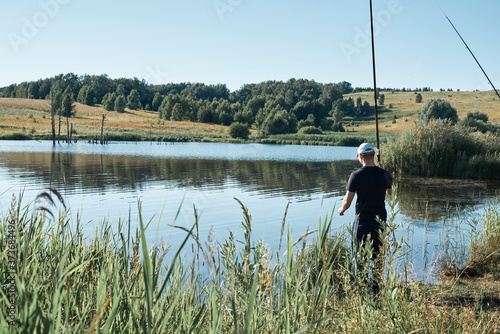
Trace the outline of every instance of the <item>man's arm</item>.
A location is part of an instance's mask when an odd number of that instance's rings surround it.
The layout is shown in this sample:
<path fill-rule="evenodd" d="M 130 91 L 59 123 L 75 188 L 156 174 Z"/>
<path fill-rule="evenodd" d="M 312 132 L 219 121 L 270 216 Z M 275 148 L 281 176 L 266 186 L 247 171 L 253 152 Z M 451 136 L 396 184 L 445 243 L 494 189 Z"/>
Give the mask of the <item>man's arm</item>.
<path fill-rule="evenodd" d="M 355 192 L 347 191 L 346 195 L 344 197 L 341 208 L 339 208 L 338 212 L 340 216 L 343 216 L 345 211 L 349 208 L 351 204 L 355 194 Z"/>

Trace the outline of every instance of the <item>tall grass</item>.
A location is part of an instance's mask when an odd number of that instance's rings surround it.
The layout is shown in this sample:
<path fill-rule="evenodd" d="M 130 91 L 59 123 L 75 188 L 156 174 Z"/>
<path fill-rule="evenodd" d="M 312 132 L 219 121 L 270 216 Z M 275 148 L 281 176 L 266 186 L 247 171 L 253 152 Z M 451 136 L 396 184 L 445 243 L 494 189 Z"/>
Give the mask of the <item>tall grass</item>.
<path fill-rule="evenodd" d="M 444 332 L 449 333 L 489 333 L 499 329 L 499 310 L 474 306 L 444 305 L 439 297 L 413 282 L 403 283 L 397 278 L 396 263 L 403 256 L 402 247 L 406 240 L 396 238 L 397 227 L 395 205 L 384 233 L 385 278 L 379 295 L 374 297 L 368 286 L 354 276 L 349 233 L 341 231 L 332 234 L 333 214 L 318 221 L 318 229 L 296 238 L 285 228 L 287 212 L 283 216 L 280 248 L 272 252 L 262 241 L 253 239 L 251 213 L 245 205 L 238 201 L 243 213 L 241 224 L 244 234 L 243 240 L 236 240 L 232 232 L 219 244 L 212 232 L 206 242 L 199 239 L 197 214 L 195 209 L 192 227 L 179 227 L 187 233 L 180 247 L 173 249 L 164 244 L 148 244 L 145 231 L 153 222 L 140 219 L 138 232 L 132 237 L 126 222 L 120 220 L 115 231 L 109 222 L 103 222 L 91 239 L 85 239 L 79 220 L 74 227 L 69 213 L 63 209 L 52 219 L 52 203 L 58 201 L 57 192 L 50 190 L 38 199 L 36 209 L 21 206 L 21 200 L 14 197 L 10 211 L 3 217 L 0 229 L 1 249 L 0 265 L 4 273 L 9 264 L 6 245 L 8 224 L 15 223 L 17 245 L 15 276 L 15 286 L 18 292 L 15 325 L 8 324 L 6 291 L 1 289 L 0 331 L 11 333 L 262 333 L 388 333 Z M 180 255 L 188 243 L 193 255 L 188 258 Z M 47 205 L 41 205 L 40 200 L 49 201 Z M 491 233 L 498 235 L 495 229 L 489 229 Z M 372 269 L 367 259 L 368 272 Z"/>
<path fill-rule="evenodd" d="M 498 138 L 489 137 L 472 134 L 460 131 L 460 129 L 442 121 L 435 121 L 426 126 L 414 124 L 415 126 L 402 133 L 398 139 L 390 140 L 384 149 L 384 161 L 386 165 L 404 174 L 432 177 L 448 177 L 469 178 L 500 179 L 500 147 Z"/>

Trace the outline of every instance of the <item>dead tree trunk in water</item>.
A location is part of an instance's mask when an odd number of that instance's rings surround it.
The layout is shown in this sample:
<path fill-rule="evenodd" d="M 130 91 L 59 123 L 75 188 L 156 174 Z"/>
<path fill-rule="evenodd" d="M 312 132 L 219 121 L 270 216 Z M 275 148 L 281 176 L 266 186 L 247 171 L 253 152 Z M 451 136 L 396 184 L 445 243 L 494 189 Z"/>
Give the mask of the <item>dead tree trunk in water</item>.
<path fill-rule="evenodd" d="M 102 144 L 104 143 L 103 140 L 103 132 L 104 124 L 105 116 L 103 113 L 102 118 L 101 133 L 100 143 Z"/>
<path fill-rule="evenodd" d="M 58 138 L 57 140 L 59 145 L 60 140 L 61 124 L 61 114 L 59 110 L 59 118 L 58 133 Z"/>
<path fill-rule="evenodd" d="M 67 121 L 66 119 L 67 123 L 67 142 L 68 144 L 71 143 L 70 133 L 69 126 L 69 122 L 68 115 L 66 115 Z"/>
<path fill-rule="evenodd" d="M 55 146 L 55 128 L 54 111 L 54 104 L 53 93 L 53 89 L 51 89 L 51 116 L 52 134 L 53 146 Z"/>

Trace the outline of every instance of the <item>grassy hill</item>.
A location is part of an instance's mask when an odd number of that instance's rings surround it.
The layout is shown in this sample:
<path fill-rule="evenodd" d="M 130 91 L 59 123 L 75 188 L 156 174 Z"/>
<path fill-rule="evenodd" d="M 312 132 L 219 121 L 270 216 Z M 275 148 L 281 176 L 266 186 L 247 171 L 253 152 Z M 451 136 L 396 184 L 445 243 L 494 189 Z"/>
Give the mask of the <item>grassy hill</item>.
<path fill-rule="evenodd" d="M 100 106 L 92 107 L 76 103 L 75 116 L 69 119 L 74 128 L 73 138 L 84 140 L 100 137 L 102 115 L 105 115 L 105 133 L 113 140 L 125 140 L 129 139 L 158 140 L 232 141 L 227 132 L 229 127 L 220 125 L 160 120 L 156 112 L 142 110 L 136 111 L 127 109 L 125 113 L 119 113 L 112 111 L 107 111 Z M 490 120 L 500 120 L 500 101 L 494 92 L 447 92 L 421 92 L 423 99 L 422 103 L 415 103 L 416 92 L 382 92 L 385 96 L 385 104 L 379 108 L 379 128 L 382 138 L 396 135 L 412 124 L 416 119 L 417 112 L 428 99 L 440 98 L 450 101 L 451 105 L 457 109 L 460 118 L 464 118 L 468 112 L 479 111 L 488 114 Z M 50 103 L 46 100 L 0 98 L 0 136 L 11 133 L 27 133 L 34 139 L 49 139 L 51 135 Z M 345 121 L 346 133 L 325 133 L 326 136 L 337 137 L 354 137 L 373 136 L 375 131 L 375 121 L 374 116 L 355 118 L 346 117 Z M 355 100 L 359 97 L 373 105 L 373 92 L 363 92 L 344 95 L 346 99 L 350 97 Z M 61 136 L 65 138 L 66 130 L 66 118 L 61 118 Z M 285 135 L 286 141 L 293 139 L 295 135 Z M 252 128 L 252 136 L 255 140 L 257 130 Z M 56 135 L 58 131 L 59 120 L 56 116 Z M 316 140 L 322 136 L 315 135 Z"/>
<path fill-rule="evenodd" d="M 444 91 L 442 92 L 419 92 L 422 96 L 422 103 L 415 103 L 416 92 L 380 92 L 385 95 L 385 103 L 379 110 L 379 130 L 392 133 L 397 133 L 401 132 L 416 121 L 416 116 L 419 109 L 430 99 L 443 99 L 449 101 L 456 110 L 460 119 L 465 118 L 468 112 L 473 112 L 477 110 L 488 115 L 490 120 L 500 121 L 500 100 L 493 91 L 483 92 L 470 92 Z M 354 128 L 355 131 L 375 131 L 375 125 L 374 116 L 366 120 L 353 120 L 360 125 Z M 355 101 L 359 97 L 373 105 L 373 92 L 363 92 L 345 95 L 346 99 L 350 97 Z M 345 123 L 348 125 L 351 119 L 347 118 Z M 351 130 L 352 126 L 346 126 Z"/>

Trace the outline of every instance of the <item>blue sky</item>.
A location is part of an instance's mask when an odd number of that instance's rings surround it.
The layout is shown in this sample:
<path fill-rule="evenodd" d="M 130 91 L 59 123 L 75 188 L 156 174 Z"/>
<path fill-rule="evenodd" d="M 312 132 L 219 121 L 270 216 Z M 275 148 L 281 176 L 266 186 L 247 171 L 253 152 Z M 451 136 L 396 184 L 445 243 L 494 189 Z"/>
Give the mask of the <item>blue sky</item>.
<path fill-rule="evenodd" d="M 77 74 L 108 74 L 111 78 L 136 77 L 153 84 L 181 82 L 225 83 L 232 92 L 247 83 L 296 78 L 312 79 L 322 83 L 348 81 L 355 87 L 373 87 L 371 48 L 366 29 L 369 23 L 369 0 L 267 0 L 120 0 L 52 0 L 26 1 L 3 0 L 0 15 L 0 87 L 69 72 Z M 491 89 L 480 69 L 442 13 L 434 0 L 373 0 L 376 28 L 375 43 L 378 87 L 413 88 L 426 86 L 435 89 L 487 90 Z M 438 0 L 440 5 L 460 32 L 497 88 L 500 84 L 499 54 L 500 0 Z"/>

